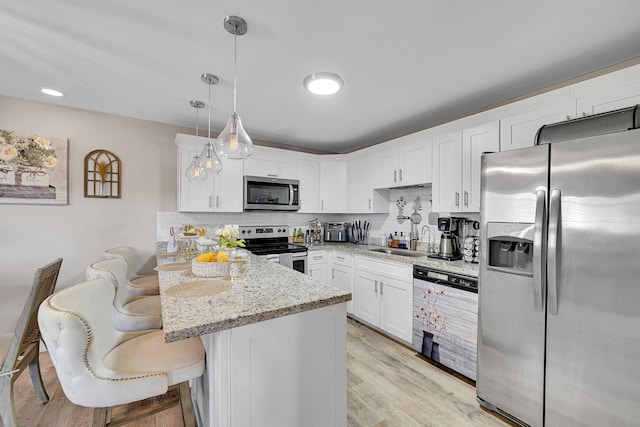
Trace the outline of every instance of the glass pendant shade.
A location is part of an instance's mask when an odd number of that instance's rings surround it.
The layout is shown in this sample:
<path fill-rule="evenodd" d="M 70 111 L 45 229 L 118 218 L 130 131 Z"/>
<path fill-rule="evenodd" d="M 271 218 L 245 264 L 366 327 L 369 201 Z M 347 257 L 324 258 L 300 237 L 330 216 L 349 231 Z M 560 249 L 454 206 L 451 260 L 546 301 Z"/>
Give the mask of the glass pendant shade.
<path fill-rule="evenodd" d="M 253 151 L 253 145 L 252 141 L 243 127 L 239 116 L 235 111 L 230 117 L 225 127 L 216 140 L 216 151 L 223 159 L 245 159 L 251 155 Z"/>
<path fill-rule="evenodd" d="M 223 165 L 214 148 L 214 146 L 210 139 L 205 144 L 202 153 L 198 156 L 197 161 L 197 167 L 204 169 L 208 173 L 215 173 L 217 174 L 222 171 Z"/>
<path fill-rule="evenodd" d="M 199 166 L 198 163 L 198 156 L 194 156 L 193 160 L 188 167 L 185 173 L 186 178 L 190 181 L 203 181 L 207 179 L 207 173 L 206 169 Z"/>

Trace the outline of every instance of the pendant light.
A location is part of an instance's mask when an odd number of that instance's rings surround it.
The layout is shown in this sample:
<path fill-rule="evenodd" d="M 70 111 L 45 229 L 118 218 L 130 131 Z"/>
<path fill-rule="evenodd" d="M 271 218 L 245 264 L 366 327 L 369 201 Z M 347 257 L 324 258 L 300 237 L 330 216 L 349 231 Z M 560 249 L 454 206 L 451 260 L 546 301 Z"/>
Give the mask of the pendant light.
<path fill-rule="evenodd" d="M 203 181 L 207 179 L 207 171 L 203 168 L 199 166 L 197 160 L 198 156 L 194 156 L 193 160 L 188 167 L 185 173 L 186 178 L 190 181 Z M 198 127 L 199 119 L 198 114 L 200 109 L 204 107 L 204 102 L 193 100 L 189 102 L 191 106 L 196 109 L 196 136 L 198 136 Z"/>
<path fill-rule="evenodd" d="M 201 80 L 209 86 L 209 104 L 208 109 L 209 113 L 208 132 L 207 142 L 205 143 L 204 148 L 197 160 L 197 166 L 203 169 L 208 173 L 215 173 L 217 174 L 222 171 L 223 165 L 215 150 L 214 145 L 211 139 L 211 86 L 217 84 L 219 80 L 217 76 L 207 73 L 201 75 Z"/>
<path fill-rule="evenodd" d="M 227 16 L 224 20 L 224 28 L 230 33 L 234 35 L 234 90 L 233 94 L 234 104 L 233 106 L 234 110 L 229 119 L 226 126 L 218 136 L 216 143 L 216 150 L 222 158 L 237 159 L 246 159 L 253 153 L 253 143 L 243 127 L 236 108 L 237 88 L 237 36 L 246 34 L 247 30 L 247 24 L 245 20 L 237 16 Z"/>

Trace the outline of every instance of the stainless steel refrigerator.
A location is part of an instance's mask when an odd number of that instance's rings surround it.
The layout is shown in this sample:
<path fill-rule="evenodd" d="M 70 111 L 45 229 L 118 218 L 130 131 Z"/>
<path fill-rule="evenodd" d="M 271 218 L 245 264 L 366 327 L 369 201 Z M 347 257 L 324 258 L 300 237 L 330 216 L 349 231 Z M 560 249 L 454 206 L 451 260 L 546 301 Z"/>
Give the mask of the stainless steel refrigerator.
<path fill-rule="evenodd" d="M 534 426 L 640 426 L 640 129 L 639 106 L 586 118 L 545 126 L 538 131 L 535 147 L 483 155 L 481 189 L 481 252 L 479 279 L 479 308 L 477 398 L 482 406 L 501 413 L 519 423 Z"/>

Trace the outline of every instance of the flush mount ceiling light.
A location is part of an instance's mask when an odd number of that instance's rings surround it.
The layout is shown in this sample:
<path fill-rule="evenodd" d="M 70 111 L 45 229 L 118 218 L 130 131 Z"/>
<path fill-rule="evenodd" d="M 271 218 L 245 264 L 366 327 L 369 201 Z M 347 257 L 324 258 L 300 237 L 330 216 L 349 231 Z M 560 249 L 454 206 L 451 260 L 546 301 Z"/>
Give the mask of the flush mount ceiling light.
<path fill-rule="evenodd" d="M 50 96 L 59 97 L 63 97 L 66 95 L 62 92 L 51 88 L 46 88 L 42 87 L 44 88 L 40 88 L 40 91 L 45 94 Z"/>
<path fill-rule="evenodd" d="M 320 95 L 330 95 L 340 91 L 344 84 L 344 79 L 335 73 L 325 72 L 319 72 L 317 73 L 312 73 L 304 79 L 304 85 L 306 89 L 312 93 Z"/>
<path fill-rule="evenodd" d="M 237 80 L 237 37 L 246 34 L 247 30 L 247 24 L 245 20 L 237 16 L 227 16 L 224 20 L 224 28 L 234 36 L 234 89 L 233 94 L 234 110 L 229 119 L 226 126 L 218 136 L 215 146 L 217 152 L 222 158 L 237 159 L 246 159 L 253 153 L 253 143 L 243 127 L 236 108 Z"/>
<path fill-rule="evenodd" d="M 214 142 L 216 141 L 211 139 L 211 86 L 217 84 L 219 80 L 217 76 L 207 73 L 201 74 L 201 81 L 209 85 L 209 101 L 208 110 L 209 114 L 208 127 L 208 139 L 204 146 L 204 148 L 197 160 L 197 166 L 204 169 L 207 173 L 218 173 L 223 170 L 223 165 L 214 148 Z"/>

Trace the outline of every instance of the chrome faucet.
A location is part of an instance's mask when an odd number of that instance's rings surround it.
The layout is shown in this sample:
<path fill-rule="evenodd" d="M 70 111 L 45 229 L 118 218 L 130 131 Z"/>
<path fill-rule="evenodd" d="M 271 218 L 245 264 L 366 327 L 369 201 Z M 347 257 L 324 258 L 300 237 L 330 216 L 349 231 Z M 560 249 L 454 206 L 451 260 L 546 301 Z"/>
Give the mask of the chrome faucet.
<path fill-rule="evenodd" d="M 424 225 L 421 230 L 424 237 L 425 233 L 426 235 L 425 230 L 428 231 L 429 235 L 427 249 L 428 252 L 433 252 L 435 241 L 435 237 L 429 226 L 430 225 Z M 432 237 L 434 241 L 434 243 L 432 243 L 432 242 Z"/>

